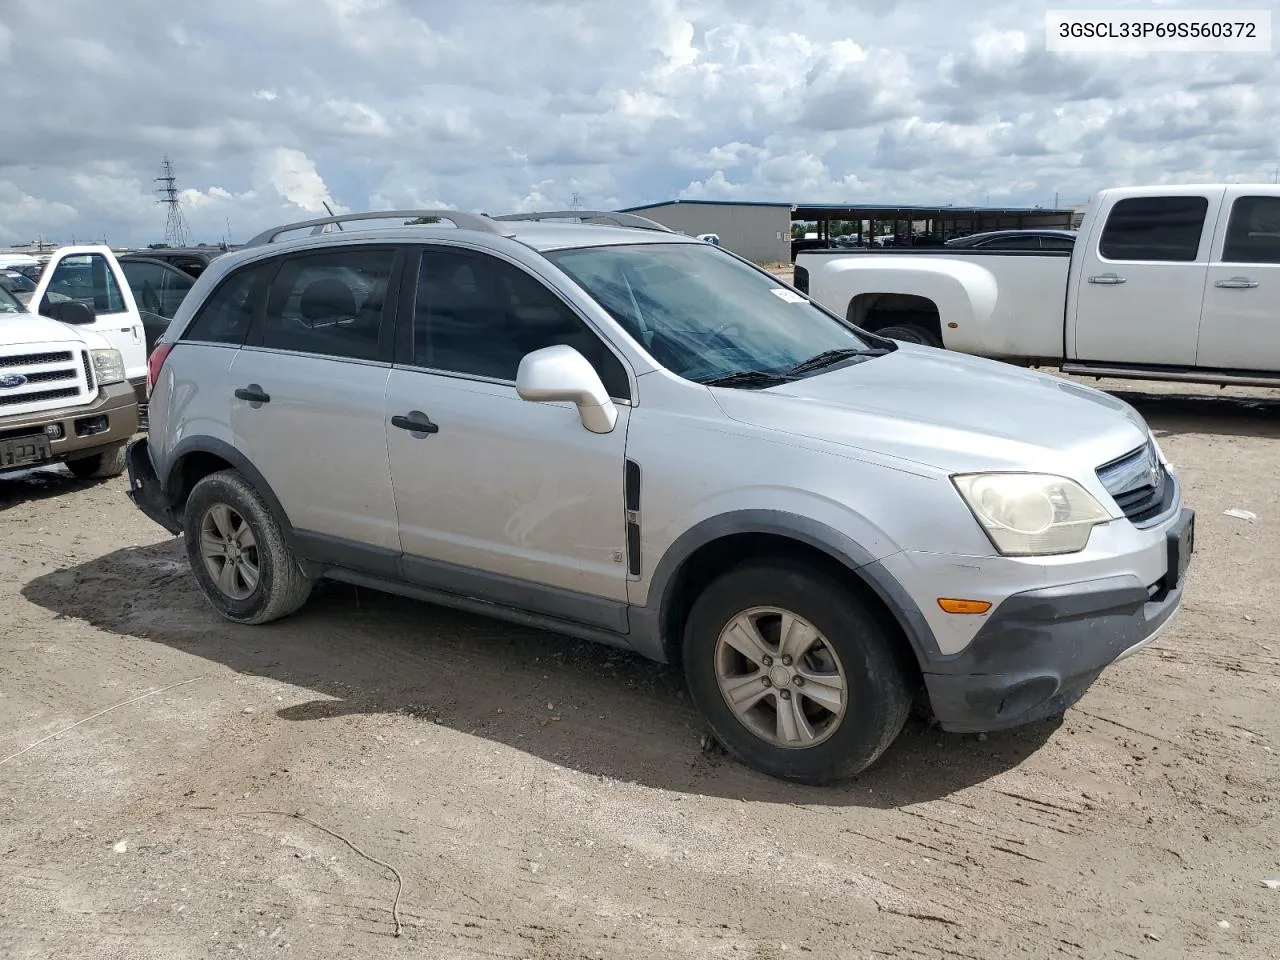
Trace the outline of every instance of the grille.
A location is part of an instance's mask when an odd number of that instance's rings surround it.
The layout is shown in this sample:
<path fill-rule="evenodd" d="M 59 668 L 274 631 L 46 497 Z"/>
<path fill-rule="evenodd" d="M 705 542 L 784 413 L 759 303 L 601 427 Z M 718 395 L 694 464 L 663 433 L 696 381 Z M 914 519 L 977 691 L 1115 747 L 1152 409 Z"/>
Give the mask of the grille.
<path fill-rule="evenodd" d="M 32 384 L 45 383 L 78 379 L 77 371 L 72 368 L 63 368 L 65 369 L 35 373 L 26 375 L 28 384 Z"/>
<path fill-rule="evenodd" d="M 87 388 L 91 393 L 94 387 L 94 373 L 90 355 L 87 351 L 82 351 L 82 356 Z"/>
<path fill-rule="evenodd" d="M 0 368 L 6 368 L 20 366 L 30 366 L 61 362 L 66 362 L 72 360 L 72 354 L 69 350 L 61 352 L 53 352 L 11 356 L 0 356 Z"/>
<path fill-rule="evenodd" d="M 1159 458 L 1151 442 L 1098 468 L 1097 475 L 1125 516 L 1134 523 L 1142 523 L 1158 517 L 1171 505 L 1174 492 L 1174 485 Z"/>
<path fill-rule="evenodd" d="M 80 393 L 78 387 L 67 388 L 33 392 L 25 392 L 17 395 L 9 394 L 0 395 L 0 406 L 6 406 L 19 404 L 36 403 L 51 400 L 75 397 Z"/>

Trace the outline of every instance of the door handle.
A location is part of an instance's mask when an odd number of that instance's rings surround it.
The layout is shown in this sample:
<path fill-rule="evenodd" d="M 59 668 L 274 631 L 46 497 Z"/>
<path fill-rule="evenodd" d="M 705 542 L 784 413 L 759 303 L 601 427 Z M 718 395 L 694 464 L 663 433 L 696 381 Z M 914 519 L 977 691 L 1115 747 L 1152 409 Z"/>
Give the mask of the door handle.
<path fill-rule="evenodd" d="M 257 384 L 251 384 L 246 387 L 235 389 L 234 396 L 238 399 L 246 401 L 252 404 L 264 404 L 270 402 L 270 396 L 264 392 L 261 386 Z"/>
<path fill-rule="evenodd" d="M 1220 288 L 1237 289 L 1253 288 L 1259 286 L 1258 282 L 1245 277 L 1238 276 L 1227 279 L 1215 281 L 1215 286 Z"/>
<path fill-rule="evenodd" d="M 1112 273 L 1088 277 L 1088 282 L 1092 284 L 1112 285 L 1121 284 L 1126 282 L 1126 278 L 1118 276 Z"/>
<path fill-rule="evenodd" d="M 391 418 L 391 424 L 395 427 L 417 434 L 427 435 L 439 433 L 439 426 L 431 421 L 424 412 L 415 410 L 406 415 L 396 415 Z"/>

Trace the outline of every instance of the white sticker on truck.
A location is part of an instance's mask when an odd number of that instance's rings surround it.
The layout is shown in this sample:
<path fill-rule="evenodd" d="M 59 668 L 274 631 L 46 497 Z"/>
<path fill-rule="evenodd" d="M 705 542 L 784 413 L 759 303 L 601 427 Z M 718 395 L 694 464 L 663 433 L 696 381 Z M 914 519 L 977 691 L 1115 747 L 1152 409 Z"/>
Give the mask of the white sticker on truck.
<path fill-rule="evenodd" d="M 807 302 L 805 297 L 785 288 L 772 288 L 771 292 L 776 296 L 788 303 L 803 303 Z"/>

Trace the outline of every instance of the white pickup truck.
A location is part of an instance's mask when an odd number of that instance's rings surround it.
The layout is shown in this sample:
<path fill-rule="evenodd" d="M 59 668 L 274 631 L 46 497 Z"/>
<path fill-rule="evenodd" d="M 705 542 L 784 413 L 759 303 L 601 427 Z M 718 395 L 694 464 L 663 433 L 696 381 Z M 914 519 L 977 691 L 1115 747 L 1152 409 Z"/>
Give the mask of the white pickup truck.
<path fill-rule="evenodd" d="M 1220 184 L 1115 188 L 1100 192 L 1086 213 L 1074 246 L 1066 249 L 914 248 L 805 250 L 797 256 L 794 285 L 822 305 L 870 331 L 894 338 L 1027 365 L 1058 366 L 1065 372 L 1096 376 L 1225 384 L 1280 386 L 1280 185 Z"/>
<path fill-rule="evenodd" d="M 102 478 L 119 475 L 125 468 L 124 445 L 137 432 L 140 401 L 146 400 L 147 360 L 143 326 L 132 293 L 112 252 L 106 246 L 81 246 L 58 249 L 47 266 L 28 305 L 0 289 L 0 472 L 63 461 L 76 476 Z"/>

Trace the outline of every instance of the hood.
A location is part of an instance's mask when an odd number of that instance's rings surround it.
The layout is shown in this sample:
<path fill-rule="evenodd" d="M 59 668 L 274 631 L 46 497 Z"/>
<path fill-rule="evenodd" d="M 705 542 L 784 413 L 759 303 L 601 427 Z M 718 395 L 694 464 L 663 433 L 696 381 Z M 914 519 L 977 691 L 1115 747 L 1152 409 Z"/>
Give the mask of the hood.
<path fill-rule="evenodd" d="M 91 348 L 110 346 L 105 340 L 90 330 L 83 330 L 34 313 L 0 313 L 0 352 L 7 352 L 13 347 L 25 344 L 42 344 L 68 342 L 83 344 Z"/>
<path fill-rule="evenodd" d="M 999 362 L 933 348 L 903 344 L 894 352 L 765 390 L 712 389 L 726 416 L 744 423 L 869 451 L 950 472 L 977 470 L 1034 470 L 1079 475 L 1144 444 L 1149 429 L 1134 408 L 1112 396 L 1062 379 Z"/>

